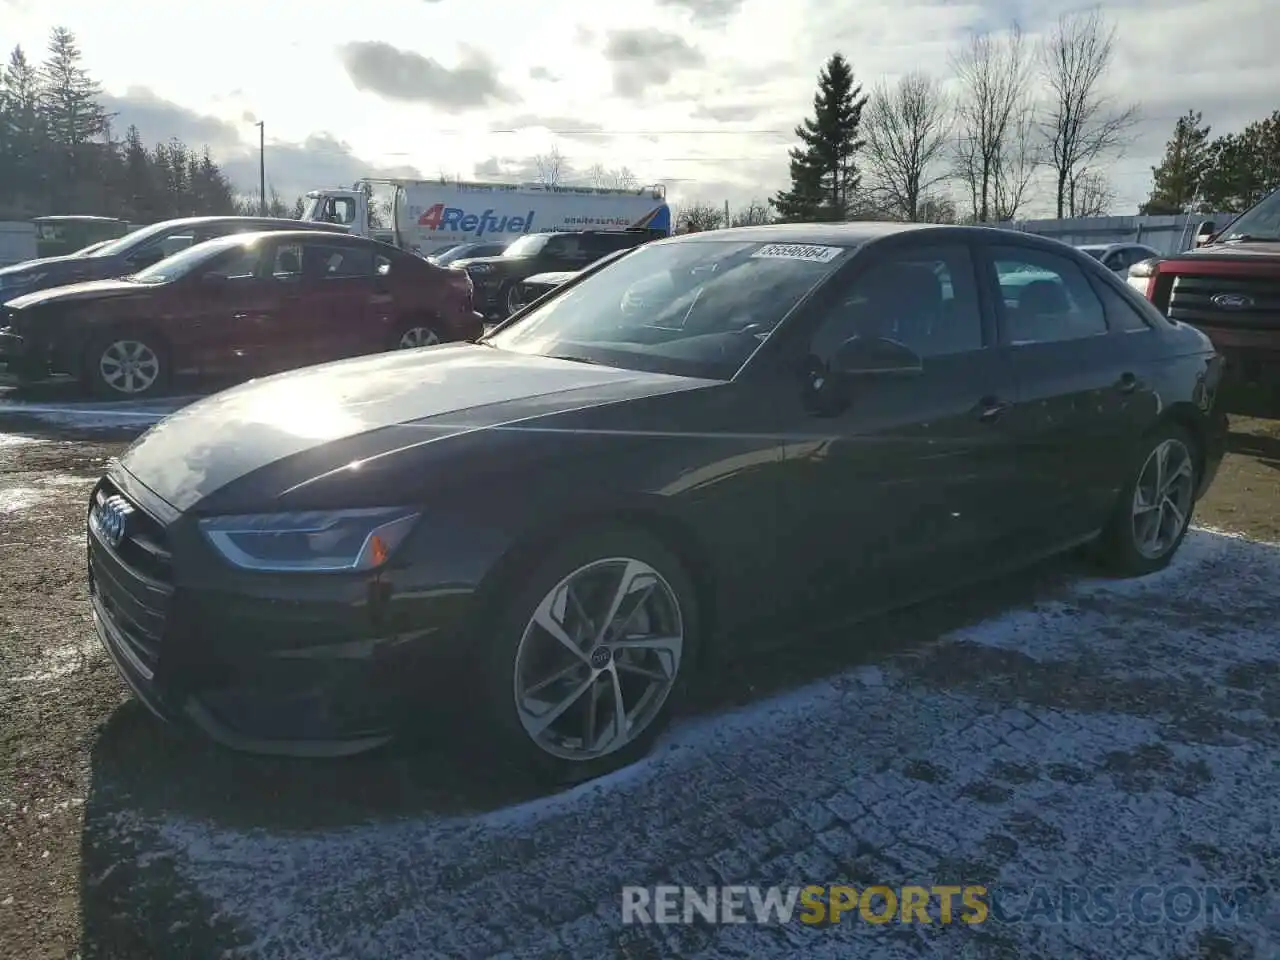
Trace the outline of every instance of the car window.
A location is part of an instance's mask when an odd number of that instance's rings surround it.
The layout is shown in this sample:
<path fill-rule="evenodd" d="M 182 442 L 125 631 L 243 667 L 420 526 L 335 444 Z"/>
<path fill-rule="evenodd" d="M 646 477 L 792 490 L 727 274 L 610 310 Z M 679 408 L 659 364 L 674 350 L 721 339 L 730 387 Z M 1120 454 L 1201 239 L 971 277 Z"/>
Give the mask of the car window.
<path fill-rule="evenodd" d="M 297 243 L 286 243 L 278 246 L 275 251 L 272 270 L 272 274 L 277 280 L 288 281 L 299 280 L 302 275 L 302 245 Z"/>
<path fill-rule="evenodd" d="M 957 245 L 918 247 L 877 261 L 851 281 L 848 291 L 838 300 L 830 315 L 820 324 L 810 349 L 817 357 L 829 359 L 842 342 L 856 336 L 879 336 L 899 341 L 926 358 L 971 352 L 983 348 L 982 316 L 977 291 L 975 268 L 968 248 Z"/>
<path fill-rule="evenodd" d="M 1103 282 L 1097 282 L 1095 289 L 1104 307 L 1108 324 L 1112 329 L 1128 332 L 1146 331 L 1152 329 L 1140 312 L 1119 293 Z"/>
<path fill-rule="evenodd" d="M 256 244 L 238 250 L 228 258 L 218 263 L 206 273 L 224 277 L 228 279 L 239 279 L 250 278 L 255 275 L 262 250 Z"/>
<path fill-rule="evenodd" d="M 607 254 L 633 246 L 638 245 L 635 235 L 619 232 L 607 232 L 584 236 L 584 252 L 595 259 Z"/>
<path fill-rule="evenodd" d="M 579 256 L 581 252 L 581 246 L 579 237 L 566 235 L 551 238 L 543 250 L 544 255 L 561 259 L 573 259 Z"/>
<path fill-rule="evenodd" d="M 1008 340 L 1015 346 L 1037 343 L 1068 341 L 1108 333 L 1108 328 L 1102 304 L 1082 270 L 1067 258 L 1045 251 L 1006 246 L 992 246 L 991 251 L 1002 296 Z"/>
<path fill-rule="evenodd" d="M 304 273 L 324 279 L 364 278 L 372 276 L 374 272 L 374 262 L 373 251 L 367 247 L 352 245 L 318 244 L 303 244 L 303 265 Z"/>

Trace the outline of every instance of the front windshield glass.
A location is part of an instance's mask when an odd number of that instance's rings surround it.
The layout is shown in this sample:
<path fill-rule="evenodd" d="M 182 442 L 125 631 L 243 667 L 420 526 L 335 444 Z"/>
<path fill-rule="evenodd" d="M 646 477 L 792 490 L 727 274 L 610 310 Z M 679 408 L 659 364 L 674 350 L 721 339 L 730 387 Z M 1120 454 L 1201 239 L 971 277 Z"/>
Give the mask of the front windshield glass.
<path fill-rule="evenodd" d="M 1276 191 L 1237 218 L 1224 232 L 1221 239 L 1226 240 L 1245 237 L 1252 239 L 1267 240 L 1280 240 L 1280 191 Z"/>
<path fill-rule="evenodd" d="M 105 257 L 120 254 L 127 254 L 140 244 L 166 233 L 173 228 L 167 222 L 146 227 L 140 228 L 108 242 L 88 255 L 94 257 Z"/>
<path fill-rule="evenodd" d="M 481 255 L 479 246 L 474 244 L 464 244 L 447 249 L 434 257 L 439 265 L 448 265 L 458 260 Z"/>
<path fill-rule="evenodd" d="M 243 237 L 226 237 L 191 246 L 148 267 L 129 277 L 130 281 L 147 284 L 156 284 L 172 282 L 199 270 L 213 259 L 222 255 L 230 248 L 243 246 Z"/>
<path fill-rule="evenodd" d="M 87 256 L 104 246 L 111 241 L 98 241 L 71 254 L 71 256 Z"/>
<path fill-rule="evenodd" d="M 502 253 L 502 257 L 525 258 L 536 255 L 547 244 L 550 234 L 532 234 L 520 237 L 511 243 Z"/>
<path fill-rule="evenodd" d="M 695 240 L 642 247 L 597 272 L 482 342 L 501 349 L 639 370 L 723 380 L 731 379 L 801 298 L 845 262 L 849 248 L 736 240 Z"/>

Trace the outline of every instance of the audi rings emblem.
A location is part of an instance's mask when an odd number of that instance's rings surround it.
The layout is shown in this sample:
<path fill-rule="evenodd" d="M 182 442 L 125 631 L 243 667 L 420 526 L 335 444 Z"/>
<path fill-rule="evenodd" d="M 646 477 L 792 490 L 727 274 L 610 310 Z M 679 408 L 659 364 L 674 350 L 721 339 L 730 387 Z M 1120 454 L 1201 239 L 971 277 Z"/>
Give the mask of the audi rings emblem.
<path fill-rule="evenodd" d="M 134 512 L 131 504 L 121 496 L 110 496 L 94 506 L 94 518 L 97 528 L 106 541 L 113 547 L 121 545 L 126 533 L 129 516 Z"/>

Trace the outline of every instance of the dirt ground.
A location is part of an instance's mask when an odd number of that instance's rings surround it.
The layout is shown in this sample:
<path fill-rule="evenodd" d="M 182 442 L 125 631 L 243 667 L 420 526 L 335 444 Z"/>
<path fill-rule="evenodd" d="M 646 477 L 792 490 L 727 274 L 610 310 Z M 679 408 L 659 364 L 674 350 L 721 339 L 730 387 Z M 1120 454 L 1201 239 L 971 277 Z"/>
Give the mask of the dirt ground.
<path fill-rule="evenodd" d="M 447 776 L 423 777 L 420 756 L 354 761 L 338 775 L 330 768 L 233 757 L 162 731 L 133 704 L 94 640 L 84 588 L 83 500 L 107 458 L 120 450 L 128 434 L 96 434 L 91 440 L 46 434 L 40 442 L 17 442 L 17 434 L 0 434 L 0 805 L 0 956 L 17 958 L 218 956 L 223 949 L 244 945 L 237 930 L 193 886 L 174 875 L 167 861 L 123 854 L 109 829 L 86 830 L 87 817 L 108 825 L 128 809 L 216 810 L 225 821 L 299 828 L 348 821 L 347 811 L 374 805 L 385 818 L 427 807 L 435 811 L 491 809 L 521 798 L 460 792 Z M 1263 541 L 1280 542 L 1280 420 L 1233 416 L 1230 452 L 1208 498 L 1197 507 L 1196 523 Z M 847 653 L 817 644 L 815 656 L 750 664 L 731 676 L 706 685 L 693 709 L 709 715 L 876 658 L 875 641 Z M 895 621 L 880 634 L 937 630 L 930 616 L 950 627 L 1001 608 L 1021 585 L 1008 585 Z M 1230 957 L 1209 945 L 1199 956 Z M 620 946 L 618 956 L 640 956 Z"/>

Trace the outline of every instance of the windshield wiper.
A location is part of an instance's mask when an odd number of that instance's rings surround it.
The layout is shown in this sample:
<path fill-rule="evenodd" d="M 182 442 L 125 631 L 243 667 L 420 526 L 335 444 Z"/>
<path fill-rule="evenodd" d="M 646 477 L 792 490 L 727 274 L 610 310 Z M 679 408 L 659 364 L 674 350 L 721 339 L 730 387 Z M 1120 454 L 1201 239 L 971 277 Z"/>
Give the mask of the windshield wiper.
<path fill-rule="evenodd" d="M 606 366 L 610 365 L 598 360 L 581 356 L 549 355 L 553 358 L 579 363 L 594 365 L 601 365 Z"/>
<path fill-rule="evenodd" d="M 1275 242 L 1280 241 L 1280 236 L 1265 236 L 1245 233 L 1247 234 L 1234 234 L 1225 238 L 1218 242 L 1225 243 L 1248 242 Z"/>

